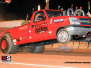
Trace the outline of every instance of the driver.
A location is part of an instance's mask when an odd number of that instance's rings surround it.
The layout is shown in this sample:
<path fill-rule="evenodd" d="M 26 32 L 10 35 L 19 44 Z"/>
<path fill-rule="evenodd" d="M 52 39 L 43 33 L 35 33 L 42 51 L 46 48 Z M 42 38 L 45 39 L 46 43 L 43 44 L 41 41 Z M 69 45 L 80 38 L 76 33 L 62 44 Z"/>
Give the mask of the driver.
<path fill-rule="evenodd" d="M 38 17 L 39 16 L 43 16 L 44 21 L 45 19 L 45 15 L 43 14 L 37 14 L 35 17 L 35 22 L 41 21 L 43 20 L 39 20 Z"/>

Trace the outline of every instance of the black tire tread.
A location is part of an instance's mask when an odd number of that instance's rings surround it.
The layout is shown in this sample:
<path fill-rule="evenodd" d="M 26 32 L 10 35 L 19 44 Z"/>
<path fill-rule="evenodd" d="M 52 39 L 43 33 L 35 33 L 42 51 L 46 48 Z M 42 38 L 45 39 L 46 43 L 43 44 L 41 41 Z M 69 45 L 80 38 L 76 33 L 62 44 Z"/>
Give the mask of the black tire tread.
<path fill-rule="evenodd" d="M 14 45 L 12 37 L 10 33 L 6 33 L 6 35 L 5 33 L 3 37 L 7 37 L 8 39 L 9 45 L 10 43 L 9 47 L 10 47 L 6 53 L 9 54 L 13 54 L 17 53 L 19 45 L 18 47 L 18 45 Z"/>
<path fill-rule="evenodd" d="M 43 53 L 45 48 L 45 45 L 41 45 L 39 46 L 35 46 L 31 51 L 31 53 Z"/>

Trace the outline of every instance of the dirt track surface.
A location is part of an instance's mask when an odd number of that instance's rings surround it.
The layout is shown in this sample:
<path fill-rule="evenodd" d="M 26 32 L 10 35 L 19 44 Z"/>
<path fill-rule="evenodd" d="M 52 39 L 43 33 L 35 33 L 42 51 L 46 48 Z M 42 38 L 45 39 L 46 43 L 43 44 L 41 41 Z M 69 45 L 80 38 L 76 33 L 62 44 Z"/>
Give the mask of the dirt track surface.
<path fill-rule="evenodd" d="M 69 53 L 65 53 L 62 51 L 60 51 L 56 52 L 56 49 L 52 49 L 48 48 L 44 50 L 46 51 L 45 52 L 40 54 L 33 54 L 29 52 L 28 52 L 25 50 L 22 51 L 24 52 L 19 52 L 16 54 L 5 54 L 1 52 L 1 49 L 0 52 L 0 56 L 5 55 L 11 55 L 11 59 L 12 59 L 11 63 L 2 63 L 1 59 L 0 62 L 0 68 L 91 68 L 91 63 L 82 63 L 84 62 L 91 62 L 91 50 L 84 50 L 86 51 L 82 50 L 74 50 Z M 66 62 L 78 62 L 76 63 L 64 63 Z M 81 63 L 79 63 L 80 61 Z"/>

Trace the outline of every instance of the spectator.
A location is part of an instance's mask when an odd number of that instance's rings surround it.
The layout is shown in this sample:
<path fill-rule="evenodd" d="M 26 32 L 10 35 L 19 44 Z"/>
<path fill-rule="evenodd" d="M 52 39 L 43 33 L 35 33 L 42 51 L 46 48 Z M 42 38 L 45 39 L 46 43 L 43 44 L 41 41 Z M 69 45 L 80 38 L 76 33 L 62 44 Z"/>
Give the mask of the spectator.
<path fill-rule="evenodd" d="M 91 14 L 88 10 L 87 14 L 90 18 L 91 16 Z"/>

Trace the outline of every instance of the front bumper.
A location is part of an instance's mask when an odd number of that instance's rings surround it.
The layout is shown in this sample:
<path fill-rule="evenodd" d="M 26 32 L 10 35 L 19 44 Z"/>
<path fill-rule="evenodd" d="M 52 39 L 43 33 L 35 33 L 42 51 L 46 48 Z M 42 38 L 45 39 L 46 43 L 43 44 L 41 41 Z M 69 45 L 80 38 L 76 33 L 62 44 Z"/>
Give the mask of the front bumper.
<path fill-rule="evenodd" d="M 89 32 L 91 31 L 91 27 L 87 27 L 77 26 L 70 26 L 66 27 L 67 30 L 70 35 L 85 35 Z"/>

